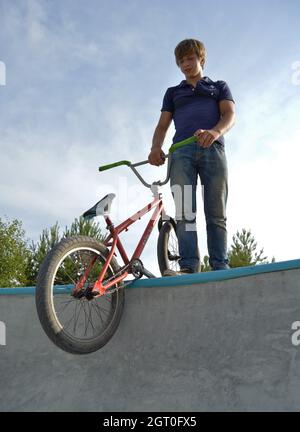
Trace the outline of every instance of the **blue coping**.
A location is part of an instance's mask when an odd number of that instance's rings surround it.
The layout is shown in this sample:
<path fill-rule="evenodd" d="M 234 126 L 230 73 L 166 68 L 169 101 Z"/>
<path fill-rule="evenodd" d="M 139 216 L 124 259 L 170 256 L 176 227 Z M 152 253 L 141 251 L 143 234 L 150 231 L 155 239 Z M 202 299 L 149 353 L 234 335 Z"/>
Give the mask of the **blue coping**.
<path fill-rule="evenodd" d="M 300 269 L 300 259 L 292 260 L 275 263 L 265 264 L 261 264 L 253 266 L 236 268 L 232 269 L 199 273 L 168 277 L 160 277 L 153 279 L 142 279 L 126 281 L 126 288 L 166 287 L 174 286 L 200 284 L 240 278 L 259 274 L 276 272 L 296 269 Z M 0 288 L 0 295 L 31 295 L 35 294 L 35 287 L 22 287 L 18 288 Z M 74 285 L 64 285 L 66 286 L 55 287 L 55 293 L 68 294 Z"/>

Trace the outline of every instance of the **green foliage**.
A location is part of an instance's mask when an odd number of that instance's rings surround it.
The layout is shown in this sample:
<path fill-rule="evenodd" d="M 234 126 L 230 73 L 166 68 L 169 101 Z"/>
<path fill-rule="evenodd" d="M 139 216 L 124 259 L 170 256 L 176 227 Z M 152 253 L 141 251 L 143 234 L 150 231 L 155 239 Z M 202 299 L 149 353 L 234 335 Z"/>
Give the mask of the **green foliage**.
<path fill-rule="evenodd" d="M 263 248 L 257 251 L 257 243 L 252 235 L 251 230 L 242 229 L 242 232 L 237 231 L 233 238 L 231 248 L 228 253 L 229 263 L 231 268 L 257 265 L 258 264 L 267 264 L 268 262 L 266 256 L 263 256 L 264 252 Z M 272 263 L 275 259 L 273 256 Z"/>
<path fill-rule="evenodd" d="M 203 263 L 201 263 L 201 272 L 207 272 L 212 270 L 209 263 L 209 256 L 205 255 L 203 259 Z"/>
<path fill-rule="evenodd" d="M 26 269 L 27 273 L 27 284 L 28 286 L 36 284 L 36 280 L 39 268 L 46 255 L 53 247 L 53 246 L 59 242 L 61 238 L 60 238 L 58 222 L 49 229 L 44 229 L 41 235 L 38 243 L 32 242 L 29 248 L 30 254 Z"/>
<path fill-rule="evenodd" d="M 256 265 L 259 264 L 268 264 L 267 257 L 263 256 L 264 251 L 263 247 L 260 251 L 257 251 L 257 243 L 251 233 L 251 230 L 242 229 L 242 232 L 237 231 L 232 240 L 233 243 L 228 251 L 229 265 L 232 269 L 233 268 Z M 206 254 L 201 265 L 201 272 L 206 272 L 212 270 L 209 264 L 209 258 Z M 275 262 L 274 256 L 270 262 Z"/>
<path fill-rule="evenodd" d="M 62 238 L 79 235 L 89 236 L 97 239 L 102 243 L 104 239 L 99 224 L 88 220 L 84 220 L 82 217 L 73 221 L 70 227 L 65 227 L 64 233 L 60 234 L 60 229 L 58 223 L 49 228 L 44 229 L 37 244 L 33 242 L 29 245 L 25 238 L 25 233 L 22 227 L 22 222 L 17 220 L 7 221 L 3 221 L 0 217 L 0 287 L 25 286 L 35 285 L 37 276 L 40 266 L 46 255 Z M 232 240 L 232 244 L 228 252 L 229 264 L 231 268 L 255 265 L 268 262 L 263 249 L 257 250 L 257 243 L 250 230 L 242 229 L 242 232 L 237 231 Z M 71 275 L 75 275 L 82 271 L 81 266 L 86 264 L 83 260 L 90 260 L 89 256 L 84 257 L 80 256 L 78 260 L 65 260 L 61 270 L 61 279 L 60 283 L 70 283 L 70 278 L 66 282 L 66 274 Z M 211 271 L 208 256 L 204 256 L 203 263 L 201 263 L 201 272 Z M 101 263 L 96 263 L 93 268 L 93 277 L 97 276 L 101 268 Z M 275 262 L 274 256 L 271 262 Z"/>
<path fill-rule="evenodd" d="M 30 246 L 30 260 L 28 263 L 27 272 L 28 278 L 27 285 L 35 285 L 39 269 L 46 255 L 61 239 L 72 236 L 83 235 L 93 237 L 103 242 L 104 237 L 101 232 L 99 224 L 89 220 L 84 220 L 81 216 L 79 219 L 75 219 L 70 228 L 66 227 L 61 236 L 58 222 L 49 229 L 44 229 L 40 237 L 40 241 L 36 243 L 32 242 Z M 64 271 L 72 274 L 76 273 L 77 270 L 73 268 L 75 264 L 71 262 L 66 261 Z M 64 282 L 63 276 L 61 276 L 61 283 Z"/>
<path fill-rule="evenodd" d="M 0 217 L 0 287 L 5 287 L 20 286 L 26 284 L 26 269 L 29 253 L 25 238 L 25 233 L 22 227 L 22 222 L 16 219 L 11 221 L 3 221 Z"/>
<path fill-rule="evenodd" d="M 66 227 L 64 232 L 63 237 L 68 237 L 78 235 L 82 235 L 92 237 L 102 242 L 104 238 L 101 231 L 100 225 L 97 223 L 95 223 L 90 220 L 86 220 L 82 217 L 81 216 L 78 220 L 77 217 L 72 224 L 70 228 Z"/>

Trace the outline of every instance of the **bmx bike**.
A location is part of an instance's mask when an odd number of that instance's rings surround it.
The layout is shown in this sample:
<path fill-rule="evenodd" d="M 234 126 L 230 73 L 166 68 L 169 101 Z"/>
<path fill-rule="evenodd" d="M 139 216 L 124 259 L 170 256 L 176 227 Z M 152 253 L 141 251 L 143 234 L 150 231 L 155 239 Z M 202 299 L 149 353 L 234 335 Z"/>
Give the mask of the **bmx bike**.
<path fill-rule="evenodd" d="M 172 153 L 178 148 L 196 141 L 194 136 L 171 146 L 167 155 L 168 162 L 166 179 L 149 184 L 144 180 L 136 168 L 149 162 L 144 161 L 133 164 L 127 160 L 99 167 L 99 172 L 123 165 L 127 165 L 144 185 L 152 191 L 154 200 L 116 227 L 110 217 L 110 208 L 115 195 L 109 193 L 81 216 L 86 219 L 91 219 L 97 216 L 104 216 L 108 232 L 102 243 L 94 238 L 80 235 L 64 238 L 52 248 L 46 256 L 39 270 L 36 289 L 36 306 L 39 319 L 46 334 L 56 346 L 71 354 L 88 354 L 102 348 L 113 336 L 120 322 L 124 305 L 126 284 L 133 282 L 124 280 L 130 274 L 136 279 L 143 277 L 154 278 L 153 274 L 144 267 L 140 257 L 155 225 L 158 224 L 159 232 L 157 247 L 157 256 L 161 274 L 167 269 L 177 270 L 179 257 L 175 220 L 167 215 L 164 208 L 162 195 L 159 191 L 159 187 L 165 185 L 169 180 Z M 153 209 L 153 213 L 131 258 L 129 259 L 119 235 Z M 119 265 L 115 257 L 117 249 L 124 265 Z"/>

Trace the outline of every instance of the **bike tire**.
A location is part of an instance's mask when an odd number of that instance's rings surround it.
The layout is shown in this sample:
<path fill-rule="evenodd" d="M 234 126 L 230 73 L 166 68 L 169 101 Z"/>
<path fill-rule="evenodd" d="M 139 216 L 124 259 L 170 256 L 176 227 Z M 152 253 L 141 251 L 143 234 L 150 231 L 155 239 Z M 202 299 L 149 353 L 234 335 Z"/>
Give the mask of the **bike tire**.
<path fill-rule="evenodd" d="M 64 272 L 69 275 L 75 286 L 74 273 L 80 277 L 78 268 L 82 272 L 87 259 L 95 259 L 95 269 L 94 282 L 97 278 L 96 275 L 108 256 L 108 248 L 94 238 L 83 236 L 75 236 L 61 240 L 46 256 L 40 268 L 37 280 L 36 293 L 36 307 L 40 322 L 46 334 L 55 345 L 68 353 L 77 354 L 86 354 L 91 353 L 103 347 L 112 338 L 118 327 L 123 312 L 125 297 L 124 289 L 120 288 L 113 293 L 90 299 L 83 297 L 79 299 L 73 297 L 69 294 L 57 294 L 57 286 L 54 281 L 64 281 Z M 64 297 L 63 307 L 72 318 L 70 305 L 79 308 L 77 320 L 72 326 L 75 333 L 79 320 L 79 314 L 84 310 L 85 333 L 83 336 L 73 335 L 67 325 L 58 314 L 56 303 L 60 300 L 59 296 Z M 113 257 L 106 273 L 110 277 L 118 271 L 119 267 L 116 261 Z M 92 315 L 96 315 L 96 322 L 92 323 Z M 92 332 L 91 336 L 87 335 L 87 331 Z M 89 274 L 93 274 L 93 267 Z M 88 316 L 85 310 L 89 309 Z"/>
<path fill-rule="evenodd" d="M 179 259 L 180 259 L 178 243 L 176 232 L 176 223 L 173 219 L 172 221 L 166 221 L 162 226 L 159 233 L 157 245 L 157 252 L 158 262 L 161 274 L 163 276 L 165 271 L 171 269 L 171 270 L 180 271 Z M 201 272 L 201 263 L 199 257 L 199 264 L 197 272 Z M 198 254 L 200 258 L 200 252 L 198 247 Z"/>
<path fill-rule="evenodd" d="M 175 222 L 167 221 L 163 223 L 159 233 L 157 245 L 157 254 L 158 262 L 161 274 L 163 275 L 166 270 L 171 269 L 176 271 L 180 270 L 180 267 L 178 261 L 180 259 L 178 247 L 178 242 L 176 234 L 176 228 Z"/>

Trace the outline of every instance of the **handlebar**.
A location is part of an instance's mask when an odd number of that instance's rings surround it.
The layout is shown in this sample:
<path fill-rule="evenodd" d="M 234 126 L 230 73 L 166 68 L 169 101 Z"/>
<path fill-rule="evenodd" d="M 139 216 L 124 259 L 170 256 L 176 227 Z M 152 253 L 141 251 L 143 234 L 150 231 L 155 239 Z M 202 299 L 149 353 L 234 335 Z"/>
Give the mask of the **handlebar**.
<path fill-rule="evenodd" d="M 135 168 L 135 167 L 147 164 L 150 162 L 148 160 L 142 161 L 134 164 L 126 160 L 121 161 L 105 165 L 99 167 L 100 172 L 123 165 L 129 166 L 133 171 L 142 183 L 147 187 L 151 188 L 152 186 L 144 181 L 144 180 Z M 173 144 L 169 149 L 169 153 L 164 157 L 169 159 L 168 160 L 167 176 L 164 182 L 158 181 L 152 184 L 162 186 L 166 184 L 169 180 L 170 168 L 170 157 L 174 151 L 183 146 L 196 142 L 197 138 L 193 136 L 186 139 Z"/>
<path fill-rule="evenodd" d="M 186 139 L 173 144 L 170 148 L 169 150 L 169 154 L 171 154 L 177 149 L 183 146 L 193 143 L 197 141 L 197 138 L 194 136 L 193 136 Z"/>
<path fill-rule="evenodd" d="M 117 162 L 110 164 L 104 165 L 99 167 L 99 171 L 104 171 L 118 166 L 125 165 L 130 166 L 132 162 L 125 160 L 122 161 Z"/>
<path fill-rule="evenodd" d="M 100 172 L 123 165 L 130 166 L 137 166 L 148 163 L 148 161 L 144 161 L 134 164 L 133 165 L 130 161 L 124 160 L 122 161 L 117 162 L 110 164 L 104 165 L 99 167 Z M 170 148 L 169 151 L 168 155 L 166 155 L 166 159 L 171 154 L 177 149 L 185 145 L 190 144 L 196 141 L 196 138 L 197 137 L 193 136 L 191 137 L 173 144 Z"/>

